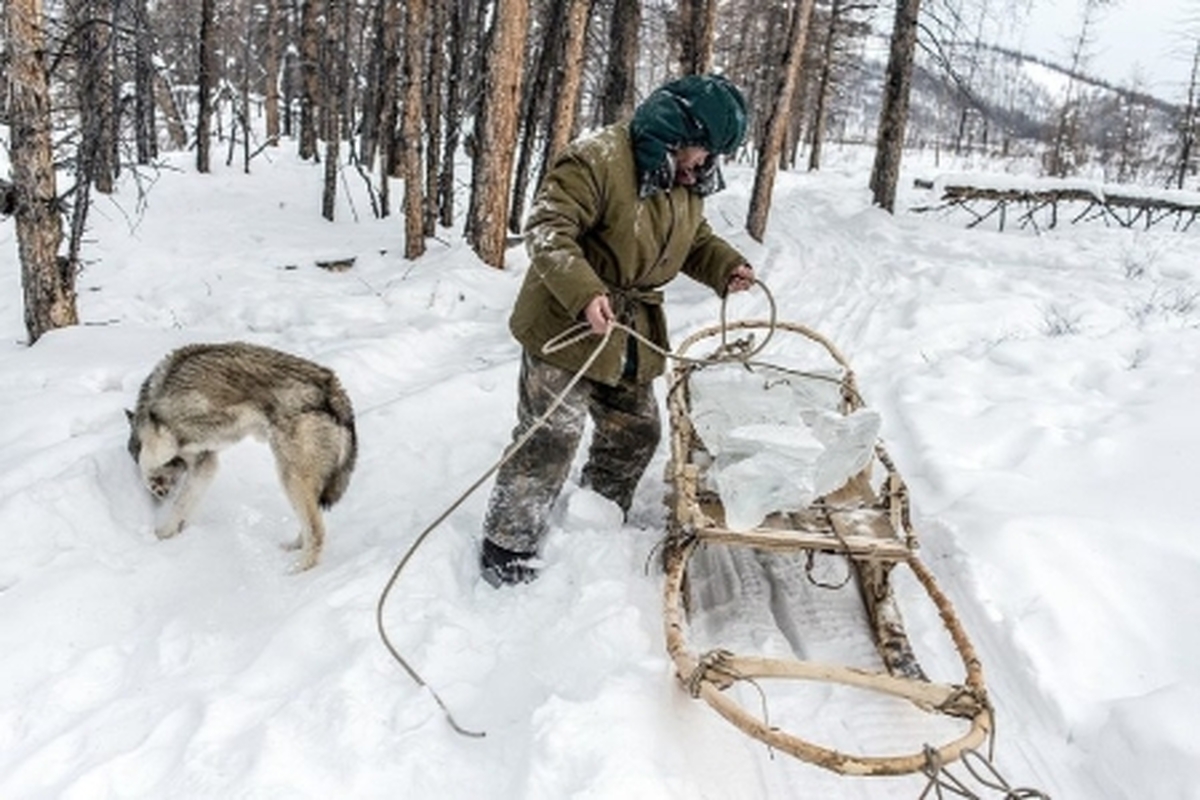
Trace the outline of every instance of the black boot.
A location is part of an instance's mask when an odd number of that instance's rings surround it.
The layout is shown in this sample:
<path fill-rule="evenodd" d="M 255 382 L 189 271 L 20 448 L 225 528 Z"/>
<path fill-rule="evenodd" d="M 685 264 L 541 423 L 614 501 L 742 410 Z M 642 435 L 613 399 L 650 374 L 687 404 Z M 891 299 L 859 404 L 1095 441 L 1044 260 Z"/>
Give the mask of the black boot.
<path fill-rule="evenodd" d="M 507 585 L 532 582 L 537 576 L 537 570 L 529 563 L 536 558 L 536 553 L 523 553 L 509 550 L 500 546 L 485 538 L 482 543 L 480 555 L 482 578 L 495 588 Z"/>

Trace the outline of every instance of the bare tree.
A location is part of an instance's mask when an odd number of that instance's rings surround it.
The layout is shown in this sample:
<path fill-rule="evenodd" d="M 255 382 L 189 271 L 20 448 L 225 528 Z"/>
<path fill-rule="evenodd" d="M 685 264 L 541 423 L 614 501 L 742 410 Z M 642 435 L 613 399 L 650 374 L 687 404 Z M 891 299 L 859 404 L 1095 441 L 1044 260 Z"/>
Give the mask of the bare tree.
<path fill-rule="evenodd" d="M 263 61 L 264 71 L 264 104 L 266 144 L 273 147 L 277 146 L 280 133 L 279 95 L 280 73 L 280 0 L 268 0 L 266 9 L 265 30 L 265 48 Z"/>
<path fill-rule="evenodd" d="M 82 187 L 93 188 L 105 194 L 111 194 L 116 171 L 117 153 L 114 94 L 113 53 L 116 40 L 112 33 L 113 9 L 108 0 L 74 0 L 67 8 L 76 45 L 76 99 L 79 115 L 79 142 L 76 169 Z"/>
<path fill-rule="evenodd" d="M 214 61 L 213 52 L 216 38 L 215 33 L 214 0 L 201 0 L 197 82 L 198 92 L 197 137 L 197 172 L 208 173 L 211 167 L 210 147 L 211 143 L 212 95 Z"/>
<path fill-rule="evenodd" d="M 135 44 L 134 67 L 134 122 L 137 163 L 146 165 L 157 156 L 158 148 L 157 142 L 154 85 L 157 77 L 153 61 L 154 42 L 150 26 L 147 0 L 136 0 L 134 11 L 134 40 Z"/>
<path fill-rule="evenodd" d="M 447 45 L 449 52 L 444 111 L 445 127 L 441 165 L 438 176 L 436 204 L 438 220 L 443 227 L 453 226 L 454 206 L 454 161 L 457 153 L 463 121 L 462 116 L 463 72 L 469 60 L 467 56 L 467 32 L 469 19 L 466 0 L 445 0 L 448 4 L 448 38 Z"/>
<path fill-rule="evenodd" d="M 300 119 L 299 154 L 302 159 L 317 159 L 317 140 L 318 114 L 320 109 L 318 72 L 320 64 L 320 54 L 317 4 L 318 0 L 302 0 L 300 27 L 300 71 L 301 75 L 300 98 Z"/>
<path fill-rule="evenodd" d="M 543 127 L 539 122 L 545 118 L 543 111 L 554 72 L 559 64 L 568 6 L 567 0 L 548 0 L 549 17 L 541 27 L 542 35 L 539 41 L 533 42 L 532 63 L 525 78 L 520 111 L 521 130 L 512 186 L 512 196 L 509 209 L 508 228 L 513 233 L 520 233 L 524 209 L 524 205 L 538 137 Z"/>
<path fill-rule="evenodd" d="M 608 58 L 601 104 L 603 124 L 610 124 L 629 116 L 632 112 L 635 104 L 635 77 L 638 52 L 639 30 L 641 22 L 641 0 L 615 0 L 610 26 Z"/>
<path fill-rule="evenodd" d="M 503 268 L 506 242 L 507 208 L 517 130 L 521 79 L 528 25 L 529 0 L 496 0 L 488 41 L 483 101 L 476 119 L 471 201 L 466 228 L 467 239 L 480 258 L 491 267 Z"/>
<path fill-rule="evenodd" d="M 425 252 L 423 173 L 421 155 L 422 137 L 424 56 L 426 29 L 426 0 L 407 0 L 407 13 L 405 33 L 404 72 L 405 86 L 401 137 L 403 156 L 405 235 L 405 257 L 411 260 L 417 258 Z"/>
<path fill-rule="evenodd" d="M 847 37 L 847 30 L 855 26 L 850 16 L 853 11 L 872 10 L 872 4 L 848 3 L 844 0 L 831 0 L 822 34 L 817 79 L 813 100 L 814 104 L 810 129 L 810 144 L 808 170 L 813 171 L 820 169 L 822 153 L 832 102 L 842 41 Z"/>
<path fill-rule="evenodd" d="M 52 148 L 50 91 L 43 57 L 46 53 L 44 20 L 41 0 L 8 0 L 6 7 L 9 57 L 8 76 L 10 98 L 9 111 L 11 134 L 12 202 L 22 275 L 26 329 L 30 345 L 50 330 L 77 324 L 75 264 L 57 257 L 62 238 L 62 223 L 58 209 Z"/>
<path fill-rule="evenodd" d="M 1085 0 L 1080 28 L 1072 44 L 1067 84 L 1054 128 L 1050 150 L 1044 156 L 1043 165 L 1048 176 L 1063 177 L 1076 173 L 1085 153 L 1083 138 L 1082 97 L 1076 77 L 1083 72 L 1091 58 L 1094 44 L 1094 30 L 1100 14 L 1113 0 Z"/>
<path fill-rule="evenodd" d="M 561 68 L 556 74 L 557 79 L 550 95 L 555 98 L 548 127 L 548 133 L 538 183 L 550 162 L 568 143 L 574 134 L 583 76 L 587 26 L 593 4 L 592 0 L 571 0 L 567 16 Z"/>
<path fill-rule="evenodd" d="M 921 0 L 897 0 L 885 81 L 883 102 L 878 130 L 875 158 L 870 180 L 873 203 L 893 213 L 907 121 L 917 37 L 917 28 Z"/>
<path fill-rule="evenodd" d="M 679 19 L 680 63 L 682 74 L 703 74 L 712 72 L 715 25 L 717 6 L 716 0 L 679 0 Z"/>
<path fill-rule="evenodd" d="M 322 115 L 325 143 L 325 158 L 322 200 L 322 216 L 331 222 L 335 216 L 338 171 L 340 166 L 340 149 L 343 94 L 346 80 L 346 41 L 344 28 L 349 11 L 341 0 L 327 0 L 324 32 L 325 53 L 324 72 L 327 77 Z"/>
<path fill-rule="evenodd" d="M 443 85 L 446 80 L 446 67 L 447 57 L 444 37 L 440 33 L 426 37 L 428 62 L 424 76 L 425 172 L 424 223 L 424 235 L 432 238 L 436 233 L 438 214 L 437 200 L 441 170 L 440 153 L 443 125 Z M 438 32 L 445 30 L 448 16 L 448 0 L 431 0 L 428 11 L 429 19 L 428 30 Z"/>
<path fill-rule="evenodd" d="M 1193 162 L 1198 130 L 1200 126 L 1200 112 L 1197 107 L 1200 102 L 1200 37 L 1197 37 L 1187 90 L 1187 99 L 1181 117 L 1179 129 L 1180 139 L 1180 155 L 1175 171 L 1175 186 L 1183 190 L 1187 175 L 1195 173 Z"/>
<path fill-rule="evenodd" d="M 396 133 L 398 112 L 396 91 L 400 67 L 399 39 L 402 10 L 400 4 L 387 0 L 381 0 L 376 12 L 376 32 L 373 53 L 374 67 L 371 71 L 372 77 L 364 93 L 364 106 L 360 153 L 360 157 L 370 163 L 378 150 L 379 164 L 379 213 L 381 217 L 390 217 L 390 180 L 396 168 Z"/>
<path fill-rule="evenodd" d="M 808 30 L 814 5 L 813 0 L 797 0 L 793 7 L 788 48 L 774 103 L 770 111 L 764 139 L 760 148 L 746 229 L 755 240 L 761 241 L 764 234 L 770 207 L 775 175 L 779 168 L 780 155 L 791 113 L 791 106 L 800 76 Z"/>

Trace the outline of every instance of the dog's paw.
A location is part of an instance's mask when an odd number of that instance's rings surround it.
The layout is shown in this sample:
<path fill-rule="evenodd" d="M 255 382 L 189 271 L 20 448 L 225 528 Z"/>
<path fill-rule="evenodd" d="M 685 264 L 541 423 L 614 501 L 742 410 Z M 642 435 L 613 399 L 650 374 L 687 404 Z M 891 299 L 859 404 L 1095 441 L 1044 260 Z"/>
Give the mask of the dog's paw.
<path fill-rule="evenodd" d="M 171 538 L 180 533 L 185 526 L 186 521 L 182 520 L 178 521 L 169 521 L 156 528 L 155 533 L 158 539 L 163 540 Z"/>
<path fill-rule="evenodd" d="M 306 571 L 314 567 L 318 562 L 319 554 L 311 551 L 303 551 L 301 556 L 292 566 L 290 570 L 291 574 L 298 574 Z"/>

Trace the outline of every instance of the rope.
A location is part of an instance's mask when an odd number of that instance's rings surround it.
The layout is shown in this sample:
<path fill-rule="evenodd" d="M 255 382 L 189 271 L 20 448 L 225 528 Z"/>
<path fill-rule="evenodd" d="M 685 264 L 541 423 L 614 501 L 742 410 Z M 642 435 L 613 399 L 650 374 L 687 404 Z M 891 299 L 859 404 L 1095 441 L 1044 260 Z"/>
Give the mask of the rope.
<path fill-rule="evenodd" d="M 444 511 L 417 536 L 397 564 L 382 591 L 376 607 L 376 626 L 381 639 L 392 656 L 419 686 L 427 689 L 444 713 L 448 722 L 455 731 L 469 737 L 482 738 L 486 733 L 466 730 L 458 724 L 442 699 L 407 662 L 390 640 L 383 622 L 383 609 L 387 598 L 404 568 L 427 537 L 491 476 L 513 457 L 562 404 L 566 397 L 594 362 L 610 338 L 612 331 L 610 327 L 590 356 L 548 408 L 523 435 L 508 448 L 502 457 L 487 470 Z M 581 338 L 573 327 L 546 344 L 543 352 L 553 352 L 552 346 L 556 349 L 573 343 Z"/>
<path fill-rule="evenodd" d="M 1036 789 L 1012 787 L 989 759 L 973 749 L 966 749 L 960 755 L 959 761 L 969 774 L 969 778 L 980 788 L 998 794 L 1004 800 L 1050 800 L 1050 796 Z M 972 800 L 983 800 L 984 796 L 951 773 L 934 748 L 927 746 L 925 750 L 926 762 L 923 772 L 930 780 L 919 796 L 919 800 L 931 797 L 943 800 L 947 797 L 960 797 Z"/>
<path fill-rule="evenodd" d="M 409 663 L 390 639 L 383 621 L 384 606 L 401 573 L 428 536 L 465 502 L 478 488 L 516 454 L 563 403 L 568 395 L 587 372 L 608 343 L 614 330 L 620 329 L 663 356 L 698 368 L 719 362 L 740 361 L 750 367 L 754 356 L 761 352 L 775 331 L 777 307 L 773 296 L 762 282 L 754 281 L 767 295 L 770 307 L 770 323 L 767 335 L 756 348 L 745 340 L 731 344 L 725 342 L 727 293 L 722 299 L 721 310 L 722 346 L 716 353 L 708 358 L 696 359 L 670 353 L 623 323 L 613 322 L 584 363 L 544 413 L 515 441 L 508 447 L 502 457 L 490 467 L 436 518 L 417 535 L 394 568 L 378 599 L 375 616 L 377 631 L 388 652 L 418 686 L 427 690 L 441 709 L 450 725 L 457 733 L 474 738 L 484 738 L 485 732 L 468 730 L 459 725 L 443 700 Z M 549 354 L 583 341 L 594 335 L 588 322 L 581 322 L 569 328 L 547 342 L 542 349 L 544 354 Z M 814 375 L 812 377 L 834 380 L 828 376 Z"/>

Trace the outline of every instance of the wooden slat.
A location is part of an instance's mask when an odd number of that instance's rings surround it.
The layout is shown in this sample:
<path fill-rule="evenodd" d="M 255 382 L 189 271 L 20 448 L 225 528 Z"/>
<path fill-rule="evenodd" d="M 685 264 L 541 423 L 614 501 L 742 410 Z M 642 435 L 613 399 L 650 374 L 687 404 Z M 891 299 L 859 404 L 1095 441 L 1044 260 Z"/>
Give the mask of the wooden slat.
<path fill-rule="evenodd" d="M 706 527 L 695 530 L 695 535 L 704 542 L 765 548 L 779 550 L 813 550 L 837 553 L 845 553 L 856 557 L 898 561 L 907 560 L 912 554 L 903 543 L 894 539 L 888 540 L 872 536 L 854 535 L 836 536 L 830 533 L 796 530 L 758 528 L 747 531 L 732 531 L 727 529 Z"/>

